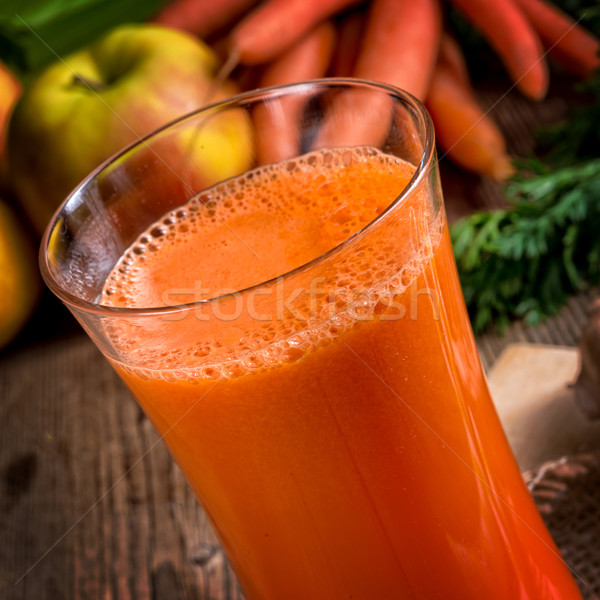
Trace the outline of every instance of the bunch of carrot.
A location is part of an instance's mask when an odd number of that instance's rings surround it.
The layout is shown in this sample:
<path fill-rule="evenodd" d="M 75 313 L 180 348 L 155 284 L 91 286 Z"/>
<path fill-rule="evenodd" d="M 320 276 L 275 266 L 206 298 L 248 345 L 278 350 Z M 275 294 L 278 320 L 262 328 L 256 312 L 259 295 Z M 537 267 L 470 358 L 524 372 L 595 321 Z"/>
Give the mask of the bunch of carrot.
<path fill-rule="evenodd" d="M 252 85 L 274 85 L 327 76 L 349 76 L 385 82 L 407 90 L 426 104 L 434 121 L 438 143 L 443 151 L 458 164 L 480 174 L 502 179 L 512 171 L 504 139 L 497 126 L 478 104 L 460 46 L 444 29 L 442 0 L 210 0 L 172 0 L 156 18 L 157 22 L 191 32 L 224 48 L 231 62 L 242 67 L 239 72 L 256 76 Z M 577 76 L 588 77 L 600 66 L 599 40 L 546 0 L 443 0 L 455 7 L 483 36 L 500 57 L 508 73 L 520 91 L 533 100 L 543 99 L 548 87 L 547 55 L 560 61 Z"/>

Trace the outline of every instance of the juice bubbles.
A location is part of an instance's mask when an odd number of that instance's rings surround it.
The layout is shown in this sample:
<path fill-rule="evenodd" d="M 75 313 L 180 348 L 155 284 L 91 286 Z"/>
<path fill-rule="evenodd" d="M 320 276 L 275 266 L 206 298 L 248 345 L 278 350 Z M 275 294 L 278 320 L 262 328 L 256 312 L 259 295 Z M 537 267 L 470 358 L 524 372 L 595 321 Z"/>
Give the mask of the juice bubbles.
<path fill-rule="evenodd" d="M 156 222 L 126 251 L 105 282 L 100 304 L 142 308 L 189 303 L 189 309 L 161 315 L 150 326 L 132 318 L 106 322 L 106 332 L 115 349 L 109 358 L 167 444 L 214 525 L 249 600 L 572 599 L 581 598 L 524 485 L 490 401 L 461 296 L 445 219 L 434 199 L 435 177 L 412 182 L 413 166 L 368 147 L 311 153 L 275 166 L 263 167 L 210 189 Z M 410 181 L 411 188 L 399 204 L 389 207 Z"/>

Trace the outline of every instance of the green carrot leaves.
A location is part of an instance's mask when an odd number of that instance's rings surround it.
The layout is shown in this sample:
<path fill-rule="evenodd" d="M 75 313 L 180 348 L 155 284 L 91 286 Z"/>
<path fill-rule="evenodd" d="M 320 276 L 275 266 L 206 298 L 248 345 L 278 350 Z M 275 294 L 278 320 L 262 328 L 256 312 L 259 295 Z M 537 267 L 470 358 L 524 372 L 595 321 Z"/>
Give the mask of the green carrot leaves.
<path fill-rule="evenodd" d="M 511 180 L 506 189 L 509 207 L 499 211 L 475 214 L 460 221 L 451 227 L 452 239 L 466 302 L 476 331 L 481 332 L 493 325 L 501 330 L 514 318 L 522 318 L 532 324 L 537 324 L 559 311 L 570 294 L 600 281 L 600 159 L 593 159 L 573 166 L 541 172 L 539 164 L 535 164 L 536 172 L 528 177 L 521 175 Z"/>

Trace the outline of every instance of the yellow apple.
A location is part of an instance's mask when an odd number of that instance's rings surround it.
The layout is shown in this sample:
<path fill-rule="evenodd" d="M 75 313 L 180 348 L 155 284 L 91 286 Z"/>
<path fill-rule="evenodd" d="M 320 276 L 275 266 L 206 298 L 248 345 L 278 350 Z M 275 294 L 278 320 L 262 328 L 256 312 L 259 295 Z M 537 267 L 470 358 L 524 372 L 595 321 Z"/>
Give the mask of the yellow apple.
<path fill-rule="evenodd" d="M 13 211 L 7 204 L 0 200 L 0 348 L 6 346 L 17 334 L 26 322 L 37 303 L 40 289 L 40 279 L 37 267 L 36 255 L 32 244 Z"/>
<path fill-rule="evenodd" d="M 231 95 L 237 91 L 231 83 L 214 84 L 219 61 L 209 47 L 193 36 L 157 25 L 122 25 L 94 44 L 52 65 L 25 92 L 17 105 L 10 123 L 5 160 L 7 174 L 11 190 L 24 207 L 36 230 L 41 233 L 59 204 L 77 184 L 106 159 L 142 136 L 171 121 L 206 104 Z M 248 128 L 244 127 L 243 114 L 234 117 L 217 119 L 206 134 L 212 136 L 211 144 L 219 149 L 218 158 L 213 151 L 207 169 L 221 168 L 210 176 L 214 179 L 228 177 L 240 173 L 249 162 L 251 152 Z M 203 158 L 208 163 L 209 157 L 206 153 Z"/>

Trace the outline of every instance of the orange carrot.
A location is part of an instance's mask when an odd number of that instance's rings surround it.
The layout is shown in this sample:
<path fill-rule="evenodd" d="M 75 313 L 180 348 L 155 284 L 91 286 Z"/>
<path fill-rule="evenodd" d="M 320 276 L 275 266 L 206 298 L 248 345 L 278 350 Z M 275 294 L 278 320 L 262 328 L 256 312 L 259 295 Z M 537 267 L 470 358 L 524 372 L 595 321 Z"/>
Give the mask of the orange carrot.
<path fill-rule="evenodd" d="M 361 49 L 354 72 L 355 77 L 379 81 L 396 86 L 409 92 L 421 100 L 425 98 L 436 61 L 441 33 L 441 18 L 438 0 L 373 0 Z"/>
<path fill-rule="evenodd" d="M 500 130 L 488 115 L 487 116 L 477 102 L 469 82 L 457 73 L 455 67 L 451 64 L 455 59 L 447 53 L 454 54 L 459 46 L 450 47 L 446 38 L 442 43 L 440 57 L 433 76 L 426 104 L 434 123 L 438 145 L 455 163 L 469 170 L 501 180 L 511 174 L 512 166 L 506 152 L 505 140 Z"/>
<path fill-rule="evenodd" d="M 438 61 L 452 70 L 453 74 L 466 86 L 471 86 L 467 63 L 458 42 L 448 33 L 444 32 L 441 39 Z"/>
<path fill-rule="evenodd" d="M 265 87 L 297 82 L 322 77 L 327 71 L 335 43 L 335 29 L 331 21 L 324 21 L 318 25 L 298 42 L 266 67 L 260 80 L 260 86 Z M 256 149 L 259 162 L 263 164 L 283 160 L 296 155 L 299 149 L 299 138 L 298 123 L 305 106 L 305 98 L 291 96 L 279 100 L 280 106 L 261 106 L 255 114 L 257 132 Z"/>
<path fill-rule="evenodd" d="M 455 6 L 477 27 L 499 54 L 509 73 L 522 92 L 532 99 L 539 100 L 545 96 L 548 85 L 548 74 L 541 43 L 535 31 L 519 7 L 514 0 L 450 0 Z"/>
<path fill-rule="evenodd" d="M 551 53 L 569 69 L 579 76 L 588 77 L 600 66 L 600 44 L 598 39 L 579 25 L 570 17 L 554 6 L 541 0 L 517 0 L 518 4 Z"/>
<path fill-rule="evenodd" d="M 163 8 L 153 20 L 158 23 L 177 29 L 187 31 L 196 35 L 201 38 L 207 37 L 214 32 L 229 24 L 256 3 L 257 0 L 175 0 Z"/>
<path fill-rule="evenodd" d="M 330 71 L 332 76 L 337 77 L 347 77 L 352 76 L 360 48 L 361 41 L 364 30 L 364 25 L 366 17 L 362 8 L 351 11 L 345 15 L 338 26 L 338 30 L 337 41 L 331 63 Z"/>
<path fill-rule="evenodd" d="M 378 81 L 399 87 L 421 99 L 425 97 L 435 65 L 441 33 L 441 20 L 438 0 L 373 0 L 361 47 L 353 75 L 358 78 Z M 375 147 L 381 147 L 389 133 L 390 121 L 394 108 L 390 97 L 381 92 L 366 90 L 353 90 L 342 93 L 330 106 L 324 124 L 315 141 L 315 147 L 369 145 Z"/>
<path fill-rule="evenodd" d="M 293 83 L 321 77 L 326 73 L 334 46 L 336 36 L 333 24 L 329 21 L 324 21 L 318 25 L 293 46 L 265 67 L 260 82 L 261 87 Z"/>
<path fill-rule="evenodd" d="M 313 149 L 340 147 L 369 146 L 378 148 L 382 147 L 389 133 L 393 107 L 393 102 L 382 90 L 358 88 L 345 90 L 335 97 L 327 107 L 325 117 L 318 133 L 312 145 Z"/>
<path fill-rule="evenodd" d="M 234 55 L 238 56 L 241 63 L 248 65 L 265 63 L 273 59 L 311 30 L 315 25 L 344 8 L 356 3 L 361 0 L 267 0 L 241 21 L 232 31 L 230 35 L 230 52 Z"/>

